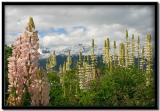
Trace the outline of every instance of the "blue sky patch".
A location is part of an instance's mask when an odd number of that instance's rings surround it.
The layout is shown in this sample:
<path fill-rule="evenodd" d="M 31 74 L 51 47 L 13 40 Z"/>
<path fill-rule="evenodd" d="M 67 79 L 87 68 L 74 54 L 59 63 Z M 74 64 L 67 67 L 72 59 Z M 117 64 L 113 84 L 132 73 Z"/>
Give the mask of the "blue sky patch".
<path fill-rule="evenodd" d="M 38 31 L 41 37 L 43 37 L 48 34 L 53 34 L 51 33 L 55 34 L 59 34 L 57 35 L 63 34 L 67 34 L 66 30 L 63 28 L 51 28 L 48 30 L 44 31 L 42 30 Z"/>

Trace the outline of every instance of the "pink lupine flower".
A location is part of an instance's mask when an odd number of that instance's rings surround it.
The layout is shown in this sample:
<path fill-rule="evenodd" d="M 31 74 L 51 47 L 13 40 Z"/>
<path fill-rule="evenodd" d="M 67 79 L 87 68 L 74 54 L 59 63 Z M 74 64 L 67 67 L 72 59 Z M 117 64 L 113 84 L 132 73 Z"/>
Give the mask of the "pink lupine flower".
<path fill-rule="evenodd" d="M 48 105 L 49 101 L 49 95 L 48 97 L 49 93 L 49 89 L 48 91 L 49 87 L 49 83 L 48 85 L 46 78 L 47 79 L 43 73 L 39 72 L 37 72 L 37 76 L 38 78 L 32 82 L 31 86 L 29 87 L 29 91 L 30 91 L 32 95 L 31 100 L 32 98 L 32 103 L 30 103 L 34 106 L 44 106 Z"/>
<path fill-rule="evenodd" d="M 13 49 L 12 56 L 8 58 L 9 63 L 8 64 L 8 77 L 9 81 L 8 92 L 9 92 L 8 103 L 9 106 L 22 106 L 23 104 L 22 97 L 26 90 L 26 85 L 28 90 L 28 91 L 31 95 L 31 105 L 35 106 L 44 105 L 48 105 L 49 101 L 49 88 L 48 83 L 45 79 L 37 77 L 38 64 L 39 56 L 40 55 L 38 51 L 39 48 L 38 37 L 37 31 L 33 31 L 31 32 L 27 30 L 25 32 L 20 35 L 20 37 L 18 37 L 13 45 Z M 45 88 L 44 92 L 45 91 L 47 91 L 47 93 L 43 93 L 43 91 L 38 89 L 43 89 L 44 86 Z M 42 93 L 45 94 L 47 95 L 42 95 Z M 40 83 L 36 81 L 41 81 Z M 38 96 L 41 95 L 41 97 Z"/>

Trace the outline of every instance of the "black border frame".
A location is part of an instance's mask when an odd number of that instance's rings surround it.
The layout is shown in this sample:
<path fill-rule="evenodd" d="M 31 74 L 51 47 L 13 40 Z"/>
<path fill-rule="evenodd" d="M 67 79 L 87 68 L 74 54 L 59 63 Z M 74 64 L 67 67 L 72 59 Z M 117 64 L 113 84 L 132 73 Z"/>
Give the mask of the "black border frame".
<path fill-rule="evenodd" d="M 159 57 L 158 52 L 157 54 L 159 48 L 158 45 L 159 41 L 158 37 L 159 33 L 159 13 L 159 7 L 158 2 L 2 2 L 2 109 L 37 109 L 158 109 L 159 102 L 158 100 L 159 96 L 158 87 L 158 78 L 159 80 L 158 73 L 158 65 Z M 57 5 L 153 5 L 155 8 L 154 12 L 155 14 L 155 18 L 154 22 L 155 28 L 155 106 L 151 107 L 52 107 L 46 106 L 48 107 L 13 107 L 5 106 L 4 89 L 4 65 L 3 67 L 4 61 L 4 54 L 5 36 L 5 6 L 8 5 L 54 5 L 52 6 Z"/>

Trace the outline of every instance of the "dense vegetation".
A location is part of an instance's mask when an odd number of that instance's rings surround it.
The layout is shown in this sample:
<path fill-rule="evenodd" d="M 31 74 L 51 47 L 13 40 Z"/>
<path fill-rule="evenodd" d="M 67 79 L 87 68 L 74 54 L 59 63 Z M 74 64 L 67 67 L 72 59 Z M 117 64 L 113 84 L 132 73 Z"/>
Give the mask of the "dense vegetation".
<path fill-rule="evenodd" d="M 104 64 L 99 64 L 100 73 L 100 77 L 98 79 L 94 80 L 90 83 L 89 88 L 88 90 L 80 90 L 78 86 L 79 86 L 78 82 L 77 69 L 73 69 L 69 71 L 67 71 L 63 78 L 65 82 L 63 88 L 62 86 L 59 73 L 55 71 L 51 71 L 47 74 L 48 80 L 50 84 L 50 95 L 49 93 L 50 99 L 49 106 L 61 107 L 66 106 L 76 106 L 74 107 L 82 106 L 86 107 L 93 106 L 102 106 L 106 107 L 121 106 L 154 106 L 155 102 L 154 88 L 153 81 L 153 71 L 152 74 L 152 82 L 150 86 L 146 86 L 146 73 L 140 70 L 135 66 L 133 66 L 129 68 L 120 68 L 118 67 L 111 71 L 108 70 Z M 11 55 L 12 51 L 12 48 L 8 46 L 5 46 L 5 93 L 6 97 L 7 95 L 7 91 L 8 81 L 7 72 L 8 70 L 7 65 L 8 63 L 7 58 Z M 29 105 L 27 104 L 30 100 L 26 98 L 26 100 L 24 97 L 24 104 L 25 102 L 27 107 Z M 27 97 L 29 96 L 28 94 Z"/>
<path fill-rule="evenodd" d="M 54 72 L 50 72 L 48 75 L 49 81 L 51 85 L 50 94 L 50 105 L 55 106 L 106 106 L 110 107 L 115 106 L 154 106 L 155 102 L 154 97 L 154 91 L 153 80 L 150 86 L 146 86 L 145 83 L 145 78 L 146 74 L 144 72 L 140 71 L 135 67 L 133 65 L 133 67 L 125 69 L 126 68 L 117 68 L 111 72 L 107 70 L 103 70 L 99 79 L 92 81 L 88 90 L 82 91 L 78 89 L 76 89 L 76 75 L 75 70 L 70 71 L 66 73 L 65 78 L 65 88 L 64 90 L 60 84 L 60 80 L 59 75 Z M 65 94 L 64 96 L 64 91 L 65 90 Z"/>
<path fill-rule="evenodd" d="M 49 106 L 61 107 L 66 106 L 76 106 L 74 107 L 82 106 L 86 107 L 93 106 L 98 106 L 111 107 L 122 106 L 120 107 L 127 106 L 154 106 L 155 102 L 154 96 L 155 97 L 154 93 L 153 76 L 153 71 L 151 75 L 152 81 L 152 83 L 148 86 L 146 86 L 146 78 L 147 74 L 141 70 L 140 70 L 135 66 L 133 66 L 129 68 L 116 67 L 114 70 L 110 71 L 110 70 L 104 67 L 107 67 L 103 64 L 99 64 L 100 73 L 100 77 L 95 80 L 92 81 L 89 85 L 89 89 L 87 90 L 80 90 L 79 87 L 77 72 L 77 69 L 73 69 L 69 71 L 66 72 L 62 79 L 65 81 L 64 86 L 62 86 L 60 76 L 58 72 L 53 70 L 48 73 L 47 75 L 49 84 L 50 84 L 50 95 L 49 93 L 50 99 Z M 5 94 L 7 98 L 8 77 L 7 76 L 8 70 L 7 65 L 8 63 L 7 58 L 11 55 L 12 51 L 12 48 L 8 46 L 5 46 Z M 28 106 L 30 100 L 28 99 L 27 98 L 31 98 L 27 94 L 25 99 L 24 97 L 24 105 Z"/>

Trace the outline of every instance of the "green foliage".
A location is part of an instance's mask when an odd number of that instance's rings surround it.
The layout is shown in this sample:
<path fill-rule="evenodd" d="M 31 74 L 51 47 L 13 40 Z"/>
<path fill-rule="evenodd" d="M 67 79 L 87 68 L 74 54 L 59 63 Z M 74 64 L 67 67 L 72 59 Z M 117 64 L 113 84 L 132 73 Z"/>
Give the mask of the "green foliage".
<path fill-rule="evenodd" d="M 82 106 L 94 106 L 94 102 L 95 94 L 97 94 L 89 91 L 85 91 L 80 93 L 79 94 L 79 105 Z"/>
<path fill-rule="evenodd" d="M 75 69 L 70 70 L 72 71 L 68 71 L 62 76 L 64 83 L 65 84 L 60 83 L 60 77 L 57 73 L 53 72 L 49 72 L 48 74 L 48 78 L 50 85 L 50 106 L 60 107 L 69 106 L 73 106 L 71 107 L 78 106 L 85 107 L 85 106 L 89 107 L 94 106 L 106 106 L 110 107 L 125 106 L 123 107 L 130 106 L 154 106 L 154 100 L 155 102 L 154 96 L 154 92 L 153 79 L 152 80 L 150 86 L 146 86 L 146 78 L 147 74 L 138 69 L 136 66 L 131 66 L 128 68 L 117 67 L 116 69 L 111 72 L 106 69 L 106 68 L 102 66 L 98 68 L 101 70 L 101 74 L 100 78 L 93 81 L 88 85 L 88 90 L 81 90 L 79 89 L 78 78 L 76 74 L 77 70 Z M 25 106 L 29 106 L 30 104 L 30 97 L 29 93 L 26 92 L 23 96 L 23 105 Z M 149 77 L 153 78 L 153 73 L 149 75 L 152 75 L 152 76 Z M 65 94 L 64 96 L 64 92 L 65 90 Z"/>
<path fill-rule="evenodd" d="M 60 79 L 58 75 L 56 73 L 52 72 L 50 72 L 49 74 L 48 72 L 48 77 L 50 85 L 50 105 L 53 106 L 63 106 L 61 105 L 65 104 L 66 100 L 65 102 L 65 98 L 63 98 L 63 93 L 62 88 L 60 83 Z"/>
<path fill-rule="evenodd" d="M 12 52 L 12 48 L 6 45 L 5 46 L 4 50 L 5 56 L 4 57 L 4 61 L 5 67 L 4 65 L 5 71 L 6 76 L 8 72 L 8 60 L 6 60 L 10 57 L 8 56 L 11 56 Z"/>
<path fill-rule="evenodd" d="M 83 107 L 87 106 L 91 107 L 92 106 L 106 106 L 111 107 L 116 106 L 114 107 L 121 106 L 125 106 L 123 107 L 130 106 L 152 106 L 155 104 L 154 101 L 154 91 L 153 82 L 150 86 L 146 86 L 146 74 L 138 69 L 136 66 L 130 66 L 129 68 L 125 68 L 119 67 L 111 72 L 110 72 L 102 67 L 99 69 L 103 69 L 103 71 L 101 71 L 101 77 L 91 82 L 88 87 L 89 87 L 88 90 L 81 90 L 77 87 L 78 79 L 76 75 L 76 70 L 67 71 L 65 75 L 63 76 L 64 82 L 64 87 L 63 89 L 59 81 L 59 77 L 57 74 L 51 73 L 48 76 L 50 80 L 50 82 L 54 83 L 51 87 L 50 97 L 51 97 L 50 101 L 51 105 L 56 106 L 70 106 L 74 107 L 75 106 L 79 106 Z M 64 94 L 64 89 L 65 91 L 65 97 Z"/>
<path fill-rule="evenodd" d="M 31 104 L 30 105 L 31 101 L 31 96 L 29 92 L 28 91 L 27 87 L 25 87 L 25 91 L 22 98 L 23 104 L 23 106 L 30 106 Z"/>
<path fill-rule="evenodd" d="M 76 74 L 76 70 L 70 70 L 72 71 L 67 71 L 67 72 L 64 76 L 64 83 L 65 97 L 69 97 L 68 100 L 69 101 L 71 105 L 75 105 L 74 104 L 76 101 L 77 100 L 76 95 L 78 91 L 79 91 L 78 86 L 79 85 L 77 81 L 78 81 L 78 78 Z"/>
<path fill-rule="evenodd" d="M 6 97 L 4 98 L 7 98 L 8 96 L 7 92 L 8 88 L 8 60 L 6 60 L 10 57 L 8 56 L 11 56 L 12 52 L 12 48 L 6 45 L 5 44 L 4 51 L 4 56 L 5 54 L 4 59 L 4 70 L 5 84 L 5 95 Z M 5 101 L 5 103 L 6 103 L 6 102 Z M 6 100 L 6 99 L 5 99 L 5 100 Z"/>
<path fill-rule="evenodd" d="M 100 86 L 98 90 L 97 91 L 97 95 L 95 96 L 97 100 L 96 101 L 96 105 L 105 106 L 143 106 L 154 105 L 154 94 L 153 85 L 149 87 L 145 87 L 145 74 L 142 72 L 137 70 L 137 68 L 133 67 L 132 67 L 128 69 L 122 68 L 118 68 L 111 73 L 113 74 L 107 74 L 102 77 L 100 81 Z"/>

